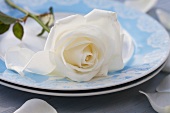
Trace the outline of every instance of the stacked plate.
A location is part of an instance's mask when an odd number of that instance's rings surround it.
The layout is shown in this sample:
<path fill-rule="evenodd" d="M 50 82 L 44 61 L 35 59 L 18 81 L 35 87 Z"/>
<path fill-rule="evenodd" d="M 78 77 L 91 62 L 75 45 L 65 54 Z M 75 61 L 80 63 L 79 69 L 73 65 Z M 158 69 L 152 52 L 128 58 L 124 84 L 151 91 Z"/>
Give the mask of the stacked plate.
<path fill-rule="evenodd" d="M 99 78 L 95 78 L 90 81 L 86 82 L 74 82 L 67 79 L 66 78 L 57 80 L 53 79 L 52 77 L 28 73 L 23 77 L 16 73 L 10 70 L 6 69 L 5 64 L 2 59 L 0 62 L 0 84 L 16 89 L 24 91 L 29 92 L 46 95 L 61 96 L 86 96 L 106 94 L 123 90 L 133 87 L 142 83 L 150 79 L 160 72 L 164 65 L 169 53 L 169 44 L 170 46 L 169 36 L 165 29 L 156 21 L 149 16 L 133 9 L 127 7 L 120 3 L 114 1 L 96 0 L 86 0 L 82 1 L 76 0 L 70 0 L 70 2 L 62 1 L 46 1 L 42 0 L 42 5 L 37 4 L 37 8 L 30 6 L 28 7 L 37 12 L 39 8 L 40 9 L 45 10 L 49 6 L 53 6 L 56 13 L 56 17 L 62 16 L 63 17 L 67 15 L 76 13 L 85 14 L 89 12 L 94 8 L 103 9 L 117 12 L 119 21 L 122 26 L 132 37 L 135 44 L 135 51 L 132 57 L 129 62 L 125 65 L 124 69 L 116 72 L 109 72 L 107 77 Z M 31 29 L 41 29 L 35 25 L 33 20 L 29 20 L 25 26 L 26 30 L 25 35 L 27 37 L 33 37 L 29 35 L 33 35 L 35 31 L 31 31 Z M 1 42 L 5 38 L 3 34 L 0 36 Z M 10 34 L 5 36 L 9 36 L 12 34 L 8 33 Z"/>

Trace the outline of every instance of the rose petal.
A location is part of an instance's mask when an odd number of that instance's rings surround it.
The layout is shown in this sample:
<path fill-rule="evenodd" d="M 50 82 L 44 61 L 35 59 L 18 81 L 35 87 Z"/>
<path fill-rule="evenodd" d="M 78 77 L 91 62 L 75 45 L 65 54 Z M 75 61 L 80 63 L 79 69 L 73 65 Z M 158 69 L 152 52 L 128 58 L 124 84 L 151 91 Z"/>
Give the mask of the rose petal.
<path fill-rule="evenodd" d="M 170 75 L 169 75 L 163 79 L 160 84 L 156 89 L 158 92 L 170 92 Z"/>
<path fill-rule="evenodd" d="M 56 42 L 59 40 L 60 36 L 63 32 L 65 32 L 69 29 L 71 29 L 81 25 L 85 23 L 85 20 L 83 16 L 79 15 L 71 15 L 73 16 L 69 16 L 63 19 L 57 21 L 57 23 L 55 23 L 54 27 L 51 29 L 47 39 L 47 41 L 45 45 L 44 50 L 48 50 L 53 49 L 54 51 L 55 47 L 54 49 L 55 46 L 55 42 Z M 54 43 L 53 39 L 54 41 L 54 37 L 56 37 L 56 39 Z"/>
<path fill-rule="evenodd" d="M 12 31 L 11 27 L 8 32 L 7 30 L 7 33 L 0 35 L 0 58 L 4 59 L 5 54 L 8 49 L 21 43 L 21 41 L 14 36 L 12 32 Z"/>
<path fill-rule="evenodd" d="M 5 54 L 7 50 L 11 47 L 17 46 L 18 45 L 22 43 L 22 45 L 27 47 L 32 50 L 36 51 L 43 50 L 44 48 L 45 43 L 46 39 L 42 37 L 37 37 L 37 32 L 41 31 L 42 28 L 41 27 L 37 22 L 33 21 L 33 19 L 28 18 L 26 23 L 23 25 L 25 26 L 24 31 L 24 36 L 22 40 L 23 41 L 21 41 L 14 36 L 12 31 L 12 27 L 10 27 L 10 29 L 5 33 L 1 35 L 0 36 L 0 57 L 4 59 Z M 47 35 L 46 33 L 46 36 L 44 35 L 45 38 Z M 33 28 L 35 29 L 32 29 Z"/>
<path fill-rule="evenodd" d="M 98 72 L 98 70 L 95 70 L 87 73 L 75 72 L 77 71 L 70 69 L 72 68 L 69 68 L 65 65 L 64 64 L 62 61 L 62 59 L 60 57 L 56 57 L 57 66 L 56 67 L 56 71 L 55 69 L 56 73 L 55 75 L 58 75 L 65 76 L 71 79 L 71 80 L 79 82 L 84 81 L 88 81 L 94 77 Z"/>
<path fill-rule="evenodd" d="M 64 57 L 67 63 L 69 63 L 73 65 L 79 65 L 77 66 L 81 67 L 81 62 L 83 55 L 82 57 L 83 53 L 83 49 L 87 46 L 89 45 L 87 44 L 82 44 L 84 45 L 80 45 L 70 49 L 64 51 Z"/>
<path fill-rule="evenodd" d="M 39 99 L 33 99 L 26 101 L 19 109 L 14 112 L 15 113 L 57 113 L 57 112 L 53 107 L 43 100 Z"/>
<path fill-rule="evenodd" d="M 123 52 L 122 57 L 123 55 L 123 61 L 125 65 L 128 61 L 129 61 L 132 56 L 134 52 L 134 44 L 132 40 L 132 38 L 128 33 L 128 32 L 124 30 L 125 31 L 123 31 L 125 35 L 123 39 Z"/>
<path fill-rule="evenodd" d="M 134 8 L 141 11 L 141 12 L 145 12 L 145 13 L 149 11 L 157 2 L 159 0 L 127 0 L 125 1 L 125 5 L 126 5 L 130 7 Z"/>
<path fill-rule="evenodd" d="M 107 32 L 105 32 L 105 34 L 110 33 L 108 34 L 111 39 L 101 37 L 103 41 L 107 47 L 105 47 L 110 49 L 105 50 L 106 52 L 105 54 L 107 55 L 105 59 L 109 59 L 107 61 L 107 65 L 109 62 L 109 71 L 113 71 L 118 70 L 123 68 L 122 51 L 122 44 L 123 36 L 121 28 L 119 22 L 118 24 L 116 13 L 109 11 L 107 11 L 95 9 L 89 13 L 85 16 L 87 23 L 89 23 L 91 25 L 101 26 L 99 27 L 104 30 L 101 31 L 106 31 L 107 28 Z M 109 56 L 109 53 L 113 53 L 111 54 Z M 114 41 L 114 45 L 113 43 Z M 110 58 L 111 56 L 111 60 Z M 120 65 L 117 65 L 118 64 Z"/>
<path fill-rule="evenodd" d="M 6 67 L 9 69 L 15 70 L 17 72 L 21 74 L 24 74 L 22 73 L 25 69 L 30 71 L 34 73 L 41 74 L 45 75 L 50 73 L 55 69 L 56 65 L 55 58 L 55 54 L 49 51 L 41 51 L 36 53 L 26 48 L 21 48 L 17 46 L 18 47 L 13 47 L 9 49 L 6 53 L 5 58 Z"/>
<path fill-rule="evenodd" d="M 93 43 L 86 38 L 76 37 L 77 38 L 71 41 L 70 41 L 69 45 L 64 49 L 68 50 L 76 47 L 79 46 L 86 44 Z"/>
<path fill-rule="evenodd" d="M 156 12 L 157 15 L 160 21 L 166 28 L 170 30 L 170 14 L 166 12 L 161 9 L 157 9 Z"/>
<path fill-rule="evenodd" d="M 45 75 L 49 74 L 56 68 L 56 64 L 55 57 L 56 57 L 54 53 L 49 51 L 42 51 L 35 53 L 30 60 L 26 65 L 24 68 L 25 69 L 37 74 L 40 74 Z"/>
<path fill-rule="evenodd" d="M 22 74 L 22 72 L 24 68 L 24 67 L 27 63 L 32 57 L 35 53 L 32 51 L 26 48 L 21 48 L 18 46 L 14 46 L 16 47 L 13 47 L 9 49 L 8 50 L 5 55 L 5 63 L 7 68 L 10 69 L 14 70 L 19 73 Z"/>
<path fill-rule="evenodd" d="M 123 57 L 122 53 L 123 41 L 120 41 L 124 38 L 123 37 L 124 35 L 119 36 L 122 38 L 122 39 L 121 39 L 118 41 L 114 41 L 114 46 L 115 46 L 113 50 L 113 48 L 109 48 L 111 51 L 112 49 L 112 55 L 108 61 L 109 67 L 109 71 L 116 71 L 122 69 L 124 67 L 123 60 L 122 55 Z"/>
<path fill-rule="evenodd" d="M 141 91 L 139 92 L 143 94 L 148 98 L 148 99 L 154 110 L 158 112 L 159 113 L 170 113 L 170 93 L 145 93 Z"/>

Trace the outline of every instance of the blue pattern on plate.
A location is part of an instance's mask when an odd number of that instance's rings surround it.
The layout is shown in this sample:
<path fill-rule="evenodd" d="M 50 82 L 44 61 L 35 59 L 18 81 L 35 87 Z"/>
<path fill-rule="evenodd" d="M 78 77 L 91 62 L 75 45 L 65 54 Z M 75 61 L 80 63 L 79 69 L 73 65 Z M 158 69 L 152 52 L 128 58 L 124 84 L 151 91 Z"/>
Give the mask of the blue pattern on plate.
<path fill-rule="evenodd" d="M 169 51 L 169 35 L 161 25 L 156 21 L 147 15 L 139 12 L 131 8 L 128 8 L 122 4 L 118 2 L 106 0 L 47 0 L 28 0 L 30 1 L 22 0 L 24 1 L 16 0 L 12 0 L 17 4 L 22 7 L 33 12 L 40 13 L 46 12 L 49 7 L 52 6 L 55 12 L 65 12 L 85 14 L 89 12 L 94 8 L 103 9 L 114 11 L 118 13 L 118 18 L 123 28 L 127 30 L 133 38 L 135 45 L 135 52 L 132 58 L 124 68 L 125 69 L 115 72 L 109 72 L 109 77 L 99 78 L 95 78 L 88 82 L 81 82 L 79 83 L 71 81 L 65 78 L 56 80 L 48 76 L 44 76 L 30 73 L 26 72 L 26 76 L 23 77 L 12 71 L 6 69 L 4 62 L 0 59 L 0 79 L 1 79 L 18 84 L 27 86 L 40 88 L 44 89 L 59 90 L 77 90 L 102 88 L 110 86 L 113 86 L 129 82 L 144 76 L 153 71 L 161 65 L 166 59 L 168 55 Z M 12 9 L 5 4 L 4 1 L 0 1 L 1 6 L 0 10 L 6 13 L 15 17 L 21 17 L 24 15 L 17 11 Z"/>

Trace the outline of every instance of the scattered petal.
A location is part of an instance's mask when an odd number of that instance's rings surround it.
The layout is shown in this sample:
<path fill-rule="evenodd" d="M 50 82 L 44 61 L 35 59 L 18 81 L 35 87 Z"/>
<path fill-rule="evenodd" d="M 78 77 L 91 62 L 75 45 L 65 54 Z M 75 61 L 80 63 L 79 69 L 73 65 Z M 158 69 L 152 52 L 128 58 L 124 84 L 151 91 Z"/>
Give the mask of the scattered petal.
<path fill-rule="evenodd" d="M 3 60 L 5 55 L 5 54 L 8 49 L 21 43 L 21 41 L 14 36 L 12 31 L 11 28 L 7 31 L 8 32 L 1 35 L 0 36 L 0 56 Z"/>
<path fill-rule="evenodd" d="M 130 7 L 132 7 L 138 10 L 140 10 L 140 11 L 145 13 L 149 11 L 157 2 L 157 0 L 127 0 L 125 1 L 125 5 L 126 5 Z"/>
<path fill-rule="evenodd" d="M 17 47 L 13 47 L 9 49 L 6 53 L 5 58 L 5 63 L 7 68 L 10 69 L 14 70 L 20 74 L 24 75 L 23 74 L 24 69 L 25 70 L 35 73 L 39 74 L 46 75 L 50 73 L 56 68 L 55 55 L 53 52 L 47 51 L 40 51 L 36 53 L 31 50 L 26 48 L 22 48 L 18 46 Z"/>
<path fill-rule="evenodd" d="M 154 110 L 158 112 L 159 113 L 170 113 L 170 93 L 147 93 L 140 91 L 139 92 L 145 95 L 148 99 Z"/>
<path fill-rule="evenodd" d="M 160 9 L 158 9 L 157 8 L 156 13 L 160 21 L 166 28 L 170 30 L 170 14 Z"/>
<path fill-rule="evenodd" d="M 4 57 L 6 66 L 8 69 L 16 70 L 15 71 L 21 74 L 23 71 L 24 67 L 27 63 L 32 57 L 35 53 L 32 51 L 26 48 L 21 48 L 18 46 L 14 47 L 9 48 L 5 55 L 5 59 Z"/>
<path fill-rule="evenodd" d="M 15 113 L 57 113 L 57 112 L 53 107 L 43 100 L 39 99 L 33 99 L 26 101 L 19 109 L 14 112 Z"/>
<path fill-rule="evenodd" d="M 159 92 L 170 92 L 170 75 L 166 76 L 168 77 L 165 77 L 158 87 L 155 89 Z"/>

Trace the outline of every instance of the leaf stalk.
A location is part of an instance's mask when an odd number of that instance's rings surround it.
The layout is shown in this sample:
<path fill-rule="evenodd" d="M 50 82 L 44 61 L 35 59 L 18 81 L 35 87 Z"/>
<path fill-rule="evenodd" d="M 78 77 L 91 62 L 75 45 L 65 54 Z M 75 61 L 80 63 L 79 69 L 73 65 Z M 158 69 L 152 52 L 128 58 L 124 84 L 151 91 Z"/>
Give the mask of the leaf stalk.
<path fill-rule="evenodd" d="M 25 14 L 29 17 L 30 17 L 36 21 L 41 25 L 43 29 L 47 31 L 49 34 L 50 30 L 40 19 L 39 21 L 39 18 L 35 15 L 20 7 L 16 5 L 10 0 L 5 0 L 6 3 L 10 6 L 16 9 L 17 9 Z"/>

